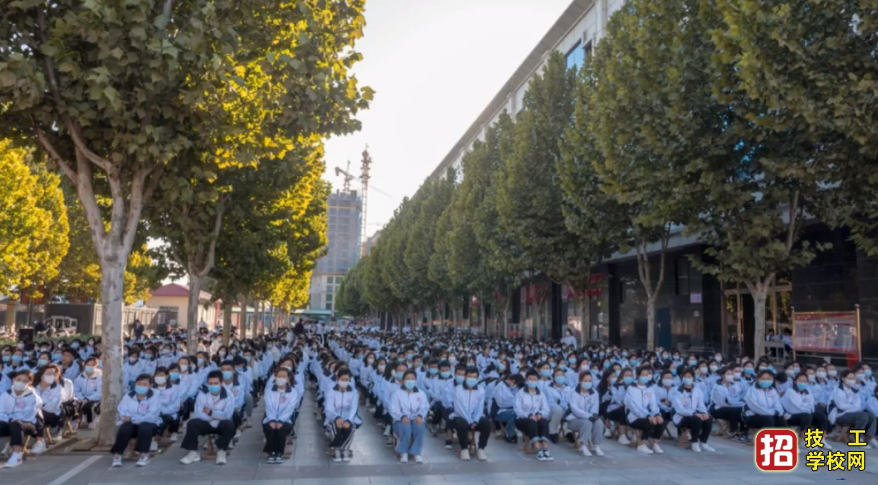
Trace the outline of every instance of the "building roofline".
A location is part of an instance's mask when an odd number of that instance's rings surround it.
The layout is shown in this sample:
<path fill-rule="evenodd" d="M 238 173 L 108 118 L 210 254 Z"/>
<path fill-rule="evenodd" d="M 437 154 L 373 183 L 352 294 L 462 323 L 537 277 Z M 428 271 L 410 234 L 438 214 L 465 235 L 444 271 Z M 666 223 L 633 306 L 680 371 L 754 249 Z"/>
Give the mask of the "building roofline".
<path fill-rule="evenodd" d="M 596 0 L 573 0 L 549 30 L 542 38 L 490 102 L 434 170 L 428 178 L 435 179 L 441 177 L 446 170 L 453 162 L 463 148 L 467 147 L 472 140 L 476 137 L 484 125 L 490 122 L 494 115 L 501 110 L 508 100 L 509 95 L 526 83 L 543 62 L 545 54 L 553 50 L 587 13 L 595 6 Z"/>

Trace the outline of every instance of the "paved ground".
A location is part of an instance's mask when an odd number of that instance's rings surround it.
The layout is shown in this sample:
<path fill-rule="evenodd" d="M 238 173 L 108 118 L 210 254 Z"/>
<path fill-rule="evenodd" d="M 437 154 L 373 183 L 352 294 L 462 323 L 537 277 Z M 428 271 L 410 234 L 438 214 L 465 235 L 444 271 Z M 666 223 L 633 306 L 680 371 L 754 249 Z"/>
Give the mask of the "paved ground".
<path fill-rule="evenodd" d="M 814 472 L 805 467 L 804 454 L 800 454 L 798 469 L 789 473 L 762 473 L 756 470 L 752 447 L 712 437 L 711 443 L 719 452 L 697 454 L 666 442 L 664 456 L 643 456 L 614 442 L 604 443 L 606 457 L 585 459 L 565 445 L 554 446 L 552 450 L 557 461 L 549 463 L 540 462 L 518 451 L 517 447 L 492 438 L 487 450 L 491 461 L 462 463 L 453 452 L 444 449 L 444 439 L 427 437 L 424 453 L 426 463 L 399 465 L 370 416 L 364 416 L 366 423 L 358 432 L 354 441 L 354 460 L 349 463 L 333 463 L 325 453 L 325 440 L 322 429 L 313 417 L 313 397 L 308 391 L 298 424 L 298 440 L 292 458 L 284 465 L 267 465 L 261 452 L 262 434 L 260 426 L 247 430 L 223 468 L 206 461 L 185 467 L 177 462 L 185 453 L 176 445 L 157 457 L 145 468 L 135 468 L 133 462 L 126 462 L 123 469 L 112 469 L 110 455 L 40 456 L 29 460 L 22 466 L 12 470 L 0 468 L 0 485 L 110 485 L 129 484 L 152 485 L 232 485 L 236 484 L 273 485 L 535 485 L 566 483 L 616 485 L 803 485 L 843 481 L 848 485 L 875 485 L 878 481 L 878 451 L 867 451 L 866 471 L 832 472 Z"/>

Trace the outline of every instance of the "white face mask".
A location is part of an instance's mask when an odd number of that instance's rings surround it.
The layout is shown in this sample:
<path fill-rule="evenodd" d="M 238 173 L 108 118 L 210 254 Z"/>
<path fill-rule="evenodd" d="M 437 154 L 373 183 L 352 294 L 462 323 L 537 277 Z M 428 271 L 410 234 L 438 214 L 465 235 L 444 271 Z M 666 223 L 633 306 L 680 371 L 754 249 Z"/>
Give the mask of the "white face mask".
<path fill-rule="evenodd" d="M 277 377 L 275 383 L 279 386 L 284 386 L 287 384 L 288 380 L 287 378 L 283 378 Z"/>
<path fill-rule="evenodd" d="M 42 381 L 47 384 L 53 384 L 55 381 L 55 376 L 53 375 L 45 375 L 42 377 Z"/>
<path fill-rule="evenodd" d="M 167 381 L 167 377 L 163 376 L 156 376 L 155 379 L 156 384 L 160 385 L 164 385 Z"/>
<path fill-rule="evenodd" d="M 18 391 L 22 391 L 27 388 L 27 383 L 20 381 L 15 381 L 13 384 L 13 390 Z"/>
<path fill-rule="evenodd" d="M 179 366 L 181 371 L 184 372 L 188 371 L 189 366 L 185 364 Z"/>
<path fill-rule="evenodd" d="M 338 381 L 337 383 L 340 389 L 347 389 L 350 384 L 350 382 L 348 381 Z"/>

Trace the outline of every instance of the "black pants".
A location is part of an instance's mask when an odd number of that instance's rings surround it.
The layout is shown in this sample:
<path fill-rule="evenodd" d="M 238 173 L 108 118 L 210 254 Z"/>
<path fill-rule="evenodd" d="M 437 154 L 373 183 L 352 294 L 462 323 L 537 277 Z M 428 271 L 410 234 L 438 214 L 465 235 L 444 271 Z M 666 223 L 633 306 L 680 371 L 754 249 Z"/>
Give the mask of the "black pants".
<path fill-rule="evenodd" d="M 272 429 L 269 423 L 263 423 L 263 430 L 266 441 L 262 451 L 271 455 L 278 454 L 282 455 L 284 452 L 286 440 L 292 429 L 291 425 L 283 422 L 281 428 L 277 429 Z"/>
<path fill-rule="evenodd" d="M 687 429 L 689 430 L 692 441 L 697 441 L 701 443 L 706 443 L 711 435 L 713 419 L 703 420 L 695 416 L 682 417 L 677 429 Z"/>
<path fill-rule="evenodd" d="M 65 416 L 62 409 L 58 414 L 55 414 L 44 411 L 42 412 L 44 425 L 50 429 L 62 426 Z"/>
<path fill-rule="evenodd" d="M 758 430 L 764 428 L 785 428 L 789 426 L 783 416 L 774 416 L 754 415 L 746 418 L 747 425 L 750 429 L 754 429 Z"/>
<path fill-rule="evenodd" d="M 180 418 L 165 414 L 161 414 L 160 417 L 162 421 L 158 434 L 163 433 L 166 429 L 172 433 L 178 433 L 180 426 Z"/>
<path fill-rule="evenodd" d="M 338 427 L 334 421 L 329 422 L 331 423 L 326 428 L 332 437 L 330 444 L 330 448 L 341 450 L 349 450 L 351 445 L 353 434 L 356 428 L 353 423 L 347 422 L 350 428 Z"/>
<path fill-rule="evenodd" d="M 152 440 L 156 433 L 156 424 L 145 422 L 137 424 L 126 422 L 119 426 L 115 443 L 110 451 L 114 454 L 122 455 L 128 446 L 129 442 L 132 438 L 137 438 L 135 450 L 139 453 L 149 453 Z"/>
<path fill-rule="evenodd" d="M 729 431 L 733 433 L 737 433 L 740 426 L 742 432 L 746 433 L 748 429 L 747 424 L 743 421 L 742 416 L 743 407 L 724 407 L 722 408 L 714 408 L 711 413 L 712 417 L 716 419 L 729 421 Z"/>
<path fill-rule="evenodd" d="M 96 415 L 100 414 L 100 401 L 82 401 L 80 405 L 80 413 L 87 423 L 91 423 L 94 422 Z"/>
<path fill-rule="evenodd" d="M 78 408 L 78 404 L 75 400 L 70 400 L 65 402 L 61 403 L 62 412 L 66 418 L 71 420 L 79 418 Z"/>
<path fill-rule="evenodd" d="M 442 420 L 445 416 L 445 409 L 441 402 L 436 402 L 431 406 L 432 412 L 432 416 L 430 422 L 434 425 L 439 425 Z"/>
<path fill-rule="evenodd" d="M 798 428 L 802 431 L 812 429 L 826 430 L 828 423 L 827 417 L 824 415 L 815 411 L 813 414 L 809 413 L 793 414 L 787 421 L 790 426 L 794 426 Z"/>
<path fill-rule="evenodd" d="M 646 418 L 639 418 L 630 423 L 630 425 L 634 429 L 642 431 L 641 438 L 644 439 L 661 439 L 667 425 L 667 421 L 664 421 L 660 424 L 656 425 L 652 423 Z"/>
<path fill-rule="evenodd" d="M 549 434 L 548 430 L 549 424 L 545 418 L 540 419 L 537 421 L 527 418 L 516 418 L 515 423 L 516 429 L 520 430 L 524 436 L 531 440 L 537 439 L 546 440 Z"/>
<path fill-rule="evenodd" d="M 217 435 L 216 446 L 221 450 L 227 450 L 235 434 L 235 426 L 232 420 L 226 420 L 220 421 L 216 428 L 212 427 L 209 422 L 194 418 L 188 423 L 186 433 L 181 448 L 190 451 L 198 451 L 198 437 L 206 435 Z"/>
<path fill-rule="evenodd" d="M 24 422 L 6 422 L 0 421 L 0 437 L 10 436 L 10 446 L 23 446 L 24 442 L 24 434 L 33 437 L 37 437 L 42 435 L 43 426 L 41 422 L 37 421 L 35 424 Z"/>
<path fill-rule="evenodd" d="M 232 421 L 236 430 L 238 428 L 243 424 L 242 414 L 241 412 L 236 410 L 233 414 Z"/>
<path fill-rule="evenodd" d="M 469 439 L 469 431 L 479 432 L 478 448 L 484 450 L 486 447 L 490 437 L 491 427 L 491 423 L 487 418 L 483 417 L 476 423 L 473 429 L 465 419 L 458 417 L 453 420 L 451 425 L 457 432 L 459 443 L 462 450 L 467 450 L 470 444 Z M 548 429 L 548 422 L 545 427 Z"/>
<path fill-rule="evenodd" d="M 621 425 L 628 425 L 627 419 L 627 415 L 624 407 L 620 407 L 607 412 L 607 418 Z"/>
<path fill-rule="evenodd" d="M 194 402 L 195 402 L 194 398 L 187 398 L 181 406 L 181 417 L 182 421 L 188 421 L 191 415 L 194 411 Z"/>

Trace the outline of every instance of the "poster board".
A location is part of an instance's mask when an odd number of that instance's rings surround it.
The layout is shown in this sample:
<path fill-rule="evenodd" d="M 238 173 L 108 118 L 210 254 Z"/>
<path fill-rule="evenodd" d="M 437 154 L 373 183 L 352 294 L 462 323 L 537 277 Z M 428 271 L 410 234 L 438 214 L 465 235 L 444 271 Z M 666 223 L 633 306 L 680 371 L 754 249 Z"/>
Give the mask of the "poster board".
<path fill-rule="evenodd" d="M 859 309 L 851 312 L 793 312 L 792 319 L 792 345 L 794 353 L 802 351 L 806 352 L 852 354 L 861 355 L 861 343 Z"/>

